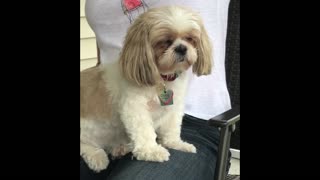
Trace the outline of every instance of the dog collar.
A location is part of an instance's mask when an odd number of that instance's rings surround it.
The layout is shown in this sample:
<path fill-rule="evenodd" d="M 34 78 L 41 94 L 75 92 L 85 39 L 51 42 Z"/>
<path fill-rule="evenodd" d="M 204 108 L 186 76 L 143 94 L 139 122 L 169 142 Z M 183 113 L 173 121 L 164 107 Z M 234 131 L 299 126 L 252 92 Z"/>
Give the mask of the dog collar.
<path fill-rule="evenodd" d="M 173 73 L 175 74 L 170 74 L 166 75 L 160 74 L 163 80 L 166 81 L 173 81 L 178 77 L 178 73 Z"/>

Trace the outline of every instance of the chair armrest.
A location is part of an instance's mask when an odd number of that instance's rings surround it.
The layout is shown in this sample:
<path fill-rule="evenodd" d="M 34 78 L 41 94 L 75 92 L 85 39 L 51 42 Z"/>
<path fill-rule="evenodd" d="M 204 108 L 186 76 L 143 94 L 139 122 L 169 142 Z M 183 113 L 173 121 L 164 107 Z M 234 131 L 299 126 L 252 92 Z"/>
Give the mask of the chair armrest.
<path fill-rule="evenodd" d="M 223 127 L 227 127 L 234 124 L 240 120 L 240 108 L 237 106 L 213 118 L 209 119 L 208 123 L 210 126 Z"/>
<path fill-rule="evenodd" d="M 235 129 L 235 123 L 239 121 L 240 119 L 240 108 L 238 107 L 233 107 L 233 108 L 213 118 L 209 119 L 208 124 L 208 125 L 217 127 L 221 128 L 220 131 L 220 140 L 218 152 L 218 156 L 216 165 L 215 176 L 214 180 L 225 180 L 226 178 L 226 171 L 228 158 L 228 154 L 230 146 L 230 142 L 231 134 Z"/>

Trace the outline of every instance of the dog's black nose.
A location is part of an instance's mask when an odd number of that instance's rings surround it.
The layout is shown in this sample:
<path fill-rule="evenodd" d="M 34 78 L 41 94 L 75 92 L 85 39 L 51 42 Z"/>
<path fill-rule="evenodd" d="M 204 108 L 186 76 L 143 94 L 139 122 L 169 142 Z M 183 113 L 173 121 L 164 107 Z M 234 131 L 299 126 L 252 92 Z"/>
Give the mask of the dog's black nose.
<path fill-rule="evenodd" d="M 185 55 L 187 50 L 187 47 L 183 45 L 180 44 L 180 45 L 175 48 L 175 52 L 179 54 L 180 55 Z"/>

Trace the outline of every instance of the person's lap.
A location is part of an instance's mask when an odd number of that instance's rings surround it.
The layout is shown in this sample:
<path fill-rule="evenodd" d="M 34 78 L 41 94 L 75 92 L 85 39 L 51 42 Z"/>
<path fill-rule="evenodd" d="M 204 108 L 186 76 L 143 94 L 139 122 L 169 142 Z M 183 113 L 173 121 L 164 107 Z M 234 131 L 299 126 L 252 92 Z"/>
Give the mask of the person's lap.
<path fill-rule="evenodd" d="M 110 180 L 145 179 L 165 179 L 169 180 L 178 179 L 212 179 L 214 175 L 216 163 L 219 138 L 219 132 L 217 128 L 207 126 L 205 121 L 197 119 L 190 116 L 185 116 L 183 122 L 181 135 L 182 139 L 196 146 L 197 150 L 197 153 L 187 153 L 171 149 L 169 149 L 170 155 L 169 161 L 161 163 L 154 162 L 138 161 L 132 158 L 132 153 L 128 154 L 120 159 L 114 160 L 111 161 L 107 169 L 99 173 L 95 173 L 90 170 L 82 159 L 80 157 L 80 180 L 96 180 L 101 179 L 106 180 L 106 179 Z"/>

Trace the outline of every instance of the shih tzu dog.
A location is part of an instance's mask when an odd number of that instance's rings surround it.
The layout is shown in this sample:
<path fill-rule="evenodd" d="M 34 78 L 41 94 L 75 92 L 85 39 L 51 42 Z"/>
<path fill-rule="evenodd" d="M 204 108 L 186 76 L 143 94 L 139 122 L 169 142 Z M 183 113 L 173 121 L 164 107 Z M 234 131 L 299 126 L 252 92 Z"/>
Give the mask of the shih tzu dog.
<path fill-rule="evenodd" d="M 170 155 L 166 147 L 187 152 L 196 153 L 196 149 L 193 145 L 181 140 L 180 135 L 182 120 L 184 113 L 184 98 L 186 93 L 187 77 L 186 71 L 191 67 L 193 72 L 198 76 L 210 74 L 212 66 L 212 47 L 200 16 L 192 10 L 175 6 L 151 9 L 139 16 L 128 30 L 119 59 L 116 63 L 98 66 L 81 72 L 80 122 L 81 126 L 80 145 L 81 149 L 80 154 L 91 169 L 97 172 L 107 168 L 109 163 L 108 154 L 114 157 L 122 156 L 129 152 L 138 160 L 161 162 L 169 160 Z"/>

